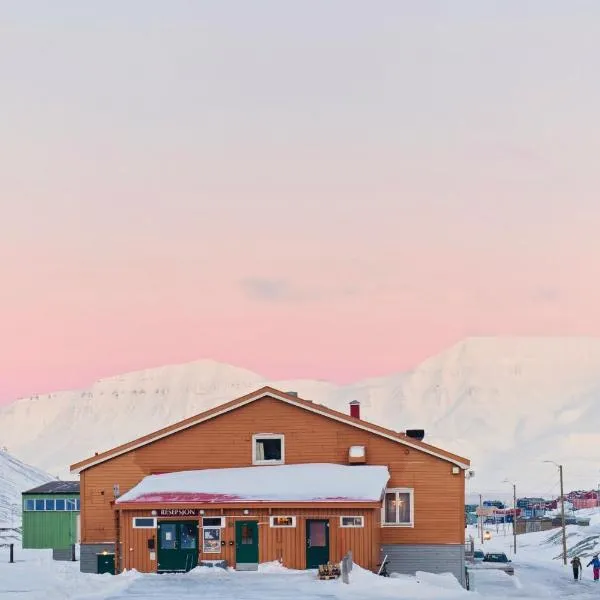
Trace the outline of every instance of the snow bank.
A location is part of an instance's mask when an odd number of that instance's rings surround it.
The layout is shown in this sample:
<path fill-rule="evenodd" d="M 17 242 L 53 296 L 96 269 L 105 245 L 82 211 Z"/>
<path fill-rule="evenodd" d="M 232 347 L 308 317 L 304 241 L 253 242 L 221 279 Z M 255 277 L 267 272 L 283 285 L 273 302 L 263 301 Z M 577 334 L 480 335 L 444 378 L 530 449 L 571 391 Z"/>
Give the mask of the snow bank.
<path fill-rule="evenodd" d="M 267 466 L 224 469 L 211 469 L 170 473 L 145 477 L 137 486 L 118 499 L 117 503 L 143 502 L 190 503 L 270 502 L 274 501 L 293 502 L 313 502 L 317 501 L 338 502 L 366 501 L 379 502 L 390 475 L 386 466 L 349 466 L 333 464 L 299 464 L 297 465 Z"/>
<path fill-rule="evenodd" d="M 416 571 L 416 579 L 419 583 L 423 583 L 440 588 L 451 590 L 462 590 L 463 588 L 456 578 L 452 573 L 435 574 L 421 571 Z"/>
<path fill-rule="evenodd" d="M 338 598 L 406 598 L 440 600 L 461 600 L 468 597 L 468 593 L 451 574 L 438 575 L 420 572 L 415 576 L 393 574 L 390 578 L 381 577 L 355 564 L 350 574 L 348 586 L 338 579 L 339 586 L 336 594 Z"/>
<path fill-rule="evenodd" d="M 289 569 L 283 565 L 280 561 L 272 561 L 259 564 L 258 572 L 262 573 L 279 574 L 296 574 L 299 572 L 297 570 Z"/>

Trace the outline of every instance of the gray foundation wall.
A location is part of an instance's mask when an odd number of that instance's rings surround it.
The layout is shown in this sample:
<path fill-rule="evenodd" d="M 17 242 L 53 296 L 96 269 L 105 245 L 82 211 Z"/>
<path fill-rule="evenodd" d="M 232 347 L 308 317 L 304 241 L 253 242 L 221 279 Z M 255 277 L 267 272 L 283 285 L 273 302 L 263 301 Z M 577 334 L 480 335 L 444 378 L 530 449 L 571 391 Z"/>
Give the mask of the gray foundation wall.
<path fill-rule="evenodd" d="M 53 560 L 58 561 L 73 561 L 75 553 L 73 548 L 61 549 L 52 549 Z"/>
<path fill-rule="evenodd" d="M 115 553 L 115 543 L 103 543 L 101 544 L 80 544 L 80 571 L 86 573 L 98 573 L 98 562 L 97 555 L 105 551 L 109 553 Z"/>
<path fill-rule="evenodd" d="M 381 560 L 387 554 L 389 562 L 387 571 L 414 575 L 418 570 L 432 573 L 452 573 L 462 585 L 466 586 L 465 575 L 465 549 L 463 544 L 455 545 L 382 545 Z"/>

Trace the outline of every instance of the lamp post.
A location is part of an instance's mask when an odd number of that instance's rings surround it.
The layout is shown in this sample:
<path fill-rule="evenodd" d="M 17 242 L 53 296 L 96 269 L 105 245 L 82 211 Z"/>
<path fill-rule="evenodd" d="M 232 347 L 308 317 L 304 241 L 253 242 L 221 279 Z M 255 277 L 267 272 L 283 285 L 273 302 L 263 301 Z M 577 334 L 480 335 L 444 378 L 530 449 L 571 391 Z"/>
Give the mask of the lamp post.
<path fill-rule="evenodd" d="M 517 552 L 517 545 L 516 522 L 517 509 L 516 492 L 516 483 L 512 482 L 505 478 L 504 483 L 508 483 L 512 485 L 513 489 L 513 551 L 515 555 Z"/>
<path fill-rule="evenodd" d="M 567 555 L 566 536 L 565 515 L 564 498 L 563 475 L 563 466 L 553 461 L 547 460 L 542 462 L 553 464 L 559 469 L 560 487 L 561 516 L 562 534 L 563 560 L 563 564 L 566 565 L 567 563 Z"/>

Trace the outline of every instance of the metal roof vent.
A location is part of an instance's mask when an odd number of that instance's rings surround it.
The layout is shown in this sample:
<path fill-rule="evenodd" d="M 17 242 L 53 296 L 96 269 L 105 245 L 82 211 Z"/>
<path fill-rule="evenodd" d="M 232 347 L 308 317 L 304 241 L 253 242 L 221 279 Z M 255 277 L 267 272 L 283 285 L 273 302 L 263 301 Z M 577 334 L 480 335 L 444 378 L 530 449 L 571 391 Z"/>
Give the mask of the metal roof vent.
<path fill-rule="evenodd" d="M 422 441 L 424 439 L 425 435 L 425 430 L 421 429 L 411 429 L 405 431 L 406 436 L 410 438 L 414 439 L 418 441 Z"/>

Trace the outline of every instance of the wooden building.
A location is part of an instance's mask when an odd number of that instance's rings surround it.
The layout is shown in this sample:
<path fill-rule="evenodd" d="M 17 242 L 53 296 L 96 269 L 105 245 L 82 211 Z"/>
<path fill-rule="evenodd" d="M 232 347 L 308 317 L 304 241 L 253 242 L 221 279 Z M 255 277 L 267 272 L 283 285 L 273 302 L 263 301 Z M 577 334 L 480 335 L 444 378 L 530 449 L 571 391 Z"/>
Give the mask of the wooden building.
<path fill-rule="evenodd" d="M 419 432 L 397 432 L 361 420 L 359 403 L 352 402 L 349 415 L 271 388 L 267 387 L 71 466 L 72 472 L 81 474 L 81 570 L 89 573 L 114 569 L 106 564 L 113 560 L 115 572 L 131 567 L 144 572 L 187 571 L 203 561 L 224 561 L 238 569 L 256 569 L 260 562 L 279 560 L 291 568 L 312 568 L 328 560 L 338 561 L 350 549 L 357 563 L 373 571 L 387 554 L 391 570 L 410 574 L 418 570 L 454 573 L 461 582 L 464 577 L 464 472 L 469 466 L 469 460 L 422 442 Z"/>
<path fill-rule="evenodd" d="M 58 560 L 71 560 L 73 553 L 73 546 L 80 541 L 80 490 L 78 481 L 67 481 L 55 480 L 26 491 L 22 493 L 22 548 L 27 549 L 52 549 L 54 558 Z"/>

